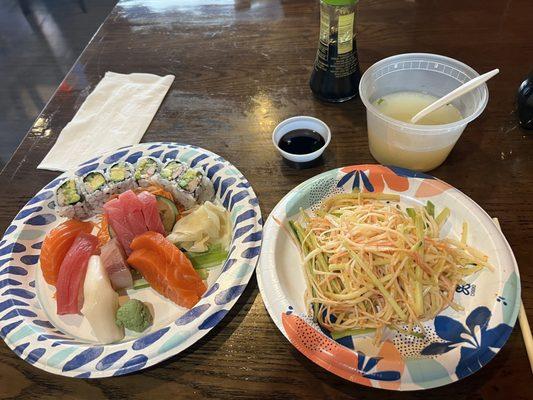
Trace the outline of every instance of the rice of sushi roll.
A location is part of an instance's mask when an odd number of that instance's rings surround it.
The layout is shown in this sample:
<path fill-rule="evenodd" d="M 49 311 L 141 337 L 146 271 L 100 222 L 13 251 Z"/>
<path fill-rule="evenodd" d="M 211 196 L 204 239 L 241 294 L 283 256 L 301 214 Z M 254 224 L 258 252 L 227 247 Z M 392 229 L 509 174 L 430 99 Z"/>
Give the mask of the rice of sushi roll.
<path fill-rule="evenodd" d="M 101 212 L 102 207 L 109 197 L 110 191 L 107 180 L 103 173 L 98 171 L 93 171 L 88 173 L 82 178 L 81 185 L 81 190 L 85 198 L 86 204 L 91 207 L 93 212 Z"/>
<path fill-rule="evenodd" d="M 152 182 L 157 181 L 160 168 L 160 161 L 152 157 L 143 157 L 138 160 L 135 170 L 134 177 L 137 182 L 139 186 L 144 187 L 149 186 Z"/>
<path fill-rule="evenodd" d="M 170 161 L 161 168 L 161 170 L 154 180 L 166 190 L 172 193 L 177 185 L 176 180 L 186 171 L 188 167 L 184 164 L 178 161 Z"/>
<path fill-rule="evenodd" d="M 134 168 L 130 163 L 121 161 L 123 162 L 118 162 L 110 166 L 107 170 L 107 178 L 109 187 L 112 194 L 121 193 L 130 189 L 134 189 L 137 185 L 133 177 L 134 173 Z"/>
<path fill-rule="evenodd" d="M 190 208 L 199 202 L 203 202 L 212 198 L 214 193 L 213 185 L 210 180 L 205 177 L 201 171 L 191 168 L 187 168 L 175 181 L 172 192 L 175 200 L 182 204 L 186 208 Z"/>
<path fill-rule="evenodd" d="M 68 179 L 57 188 L 55 193 L 56 197 L 56 204 L 58 208 L 59 215 L 65 217 L 69 218 L 84 219 L 90 217 L 91 213 L 91 207 L 86 203 L 82 192 L 80 189 L 76 180 L 72 178 L 73 179 Z"/>

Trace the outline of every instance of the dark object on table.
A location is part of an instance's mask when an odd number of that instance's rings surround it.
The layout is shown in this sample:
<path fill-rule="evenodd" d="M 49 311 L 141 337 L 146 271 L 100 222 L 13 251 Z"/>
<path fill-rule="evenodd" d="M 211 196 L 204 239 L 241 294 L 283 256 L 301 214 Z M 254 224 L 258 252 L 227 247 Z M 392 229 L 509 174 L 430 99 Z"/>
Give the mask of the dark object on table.
<path fill-rule="evenodd" d="M 296 154 L 310 154 L 322 148 L 326 142 L 322 135 L 315 131 L 310 129 L 295 129 L 283 135 L 278 144 L 281 149 L 289 153 Z"/>
<path fill-rule="evenodd" d="M 310 86 L 315 96 L 321 100 L 332 102 L 344 102 L 357 96 L 359 83 L 361 76 L 357 54 L 354 25 L 357 0 L 320 0 L 320 33 L 317 53 L 310 81 Z"/>
<path fill-rule="evenodd" d="M 533 128 L 533 70 L 521 84 L 519 88 L 517 96 L 518 114 L 520 125 L 522 128 L 532 130 Z"/>

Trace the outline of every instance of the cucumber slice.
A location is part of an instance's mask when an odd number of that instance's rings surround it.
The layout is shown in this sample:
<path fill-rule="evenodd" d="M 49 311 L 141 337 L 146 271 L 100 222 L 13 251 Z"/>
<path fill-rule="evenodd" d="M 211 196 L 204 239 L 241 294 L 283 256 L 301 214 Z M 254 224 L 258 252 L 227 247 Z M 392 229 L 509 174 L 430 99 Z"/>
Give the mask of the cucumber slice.
<path fill-rule="evenodd" d="M 156 198 L 160 216 L 164 227 L 166 232 L 170 234 L 179 214 L 178 210 L 174 203 L 170 200 L 163 196 L 157 195 L 156 194 Z"/>

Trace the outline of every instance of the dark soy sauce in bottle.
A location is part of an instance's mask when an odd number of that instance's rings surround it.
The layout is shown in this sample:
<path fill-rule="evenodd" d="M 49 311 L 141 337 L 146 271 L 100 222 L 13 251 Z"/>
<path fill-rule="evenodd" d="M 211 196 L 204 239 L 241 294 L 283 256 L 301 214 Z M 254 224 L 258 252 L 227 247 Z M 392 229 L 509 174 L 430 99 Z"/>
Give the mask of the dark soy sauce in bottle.
<path fill-rule="evenodd" d="M 310 81 L 311 90 L 317 98 L 330 102 L 343 102 L 351 99 L 358 95 L 358 87 L 361 76 L 357 54 L 354 25 L 356 5 L 357 0 L 320 0 L 320 33 L 317 53 Z"/>

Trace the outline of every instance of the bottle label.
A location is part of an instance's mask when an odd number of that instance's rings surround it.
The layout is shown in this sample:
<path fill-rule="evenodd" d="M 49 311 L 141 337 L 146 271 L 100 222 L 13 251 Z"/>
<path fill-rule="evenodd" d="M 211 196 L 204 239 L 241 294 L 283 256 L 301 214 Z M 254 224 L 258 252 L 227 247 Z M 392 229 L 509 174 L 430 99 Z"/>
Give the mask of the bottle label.
<path fill-rule="evenodd" d="M 352 51 L 353 47 L 353 35 L 354 17 L 354 13 L 344 15 L 340 15 L 338 19 L 338 54 L 344 54 Z M 322 32 L 322 22 L 321 24 L 321 34 Z"/>
<path fill-rule="evenodd" d="M 320 26 L 319 43 L 317 55 L 315 63 L 316 68 L 326 71 L 328 70 L 328 62 L 330 34 L 330 19 L 327 10 L 321 9 L 320 16 Z"/>

